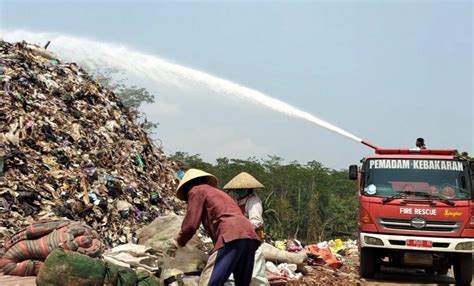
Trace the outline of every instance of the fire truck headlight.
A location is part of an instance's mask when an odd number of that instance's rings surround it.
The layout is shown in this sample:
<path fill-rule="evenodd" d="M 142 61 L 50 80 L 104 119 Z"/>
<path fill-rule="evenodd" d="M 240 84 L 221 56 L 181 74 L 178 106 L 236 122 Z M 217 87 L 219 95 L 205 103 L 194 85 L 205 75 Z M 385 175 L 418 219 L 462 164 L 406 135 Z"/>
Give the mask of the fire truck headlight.
<path fill-rule="evenodd" d="M 474 243 L 472 242 L 461 242 L 463 243 L 458 243 L 455 248 L 457 250 L 474 250 Z"/>
<path fill-rule="evenodd" d="M 365 236 L 364 239 L 365 243 L 371 245 L 383 246 L 384 244 L 382 240 L 381 239 L 369 236 Z"/>

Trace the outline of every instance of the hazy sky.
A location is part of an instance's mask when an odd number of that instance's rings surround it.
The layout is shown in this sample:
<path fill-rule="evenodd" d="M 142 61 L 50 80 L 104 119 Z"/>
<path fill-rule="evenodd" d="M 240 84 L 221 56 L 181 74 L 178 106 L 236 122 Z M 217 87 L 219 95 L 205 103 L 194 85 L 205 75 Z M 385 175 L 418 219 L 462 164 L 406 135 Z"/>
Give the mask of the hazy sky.
<path fill-rule="evenodd" d="M 3 34 L 22 29 L 31 32 L 53 32 L 97 41 L 114 43 L 185 66 L 200 70 L 262 92 L 309 112 L 377 145 L 388 147 L 413 147 L 416 137 L 424 137 L 429 148 L 456 148 L 474 153 L 473 103 L 473 5 L 471 1 L 334 1 L 312 2 L 213 2 L 101 1 L 0 1 L 0 27 Z M 372 151 L 361 144 L 317 126 L 243 101 L 221 96 L 205 88 L 180 89 L 138 77 L 131 77 L 132 83 L 145 86 L 156 95 L 156 104 L 144 108 L 150 119 L 161 123 L 154 136 L 162 141 L 165 152 L 186 151 L 192 154 L 199 153 L 207 160 L 225 156 L 237 158 L 264 157 L 268 154 L 279 155 L 288 161 L 297 160 L 303 163 L 314 159 L 333 169 L 346 167 Z"/>

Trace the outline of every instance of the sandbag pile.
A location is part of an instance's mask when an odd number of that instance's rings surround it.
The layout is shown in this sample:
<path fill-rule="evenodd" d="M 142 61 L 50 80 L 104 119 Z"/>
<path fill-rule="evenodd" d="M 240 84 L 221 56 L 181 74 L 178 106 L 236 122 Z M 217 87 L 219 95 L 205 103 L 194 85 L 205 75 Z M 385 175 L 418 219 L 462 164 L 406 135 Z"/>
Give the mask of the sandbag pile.
<path fill-rule="evenodd" d="M 83 285 L 98 286 L 108 285 L 127 286 L 160 286 L 159 282 L 157 278 L 151 275 L 141 273 L 137 274 L 130 268 L 111 265 L 103 262 L 103 261 L 73 252 L 56 249 L 47 258 L 36 279 L 36 285 L 41 286 L 79 286 Z"/>
<path fill-rule="evenodd" d="M 153 144 L 113 92 L 93 81 L 82 68 L 73 63 L 63 63 L 44 49 L 24 43 L 11 44 L 0 40 L 0 81 L 2 85 L 0 92 L 0 218 L 0 248 L 6 238 L 5 229 L 15 232 L 33 221 L 48 218 L 65 218 L 85 222 L 96 230 L 107 245 L 114 246 L 131 241 L 137 229 L 150 222 L 165 209 L 176 211 L 184 206 L 175 199 L 172 192 L 176 183 L 172 163 L 167 160 L 161 150 Z"/>
<path fill-rule="evenodd" d="M 17 233 L 9 240 L 5 242 L 5 247 L 6 253 L 0 260 L 0 271 L 8 275 L 25 276 L 37 275 L 43 265 L 43 261 L 47 258 L 50 253 L 59 248 L 85 254 L 92 257 L 98 257 L 102 252 L 102 244 L 98 238 L 98 234 L 88 226 L 81 223 L 64 220 L 56 221 L 45 221 L 34 223 L 27 228 Z"/>

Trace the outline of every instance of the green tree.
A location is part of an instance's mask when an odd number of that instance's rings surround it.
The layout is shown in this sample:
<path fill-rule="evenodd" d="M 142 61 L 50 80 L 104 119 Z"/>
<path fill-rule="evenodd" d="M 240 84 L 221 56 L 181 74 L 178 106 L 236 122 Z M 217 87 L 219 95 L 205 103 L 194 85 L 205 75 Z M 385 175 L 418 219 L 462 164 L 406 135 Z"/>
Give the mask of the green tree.
<path fill-rule="evenodd" d="M 169 157 L 170 160 L 175 162 L 177 163 L 179 168 L 185 170 L 187 170 L 191 168 L 195 168 L 210 172 L 212 173 L 213 166 L 209 163 L 203 161 L 199 154 L 190 155 L 186 152 L 176 152 L 176 153 L 170 156 Z"/>
<path fill-rule="evenodd" d="M 179 162 L 185 168 L 200 168 L 217 176 L 221 188 L 233 177 L 243 171 L 250 173 L 265 185 L 265 188 L 257 190 L 257 193 L 262 200 L 264 209 L 265 230 L 268 236 L 274 239 L 291 238 L 297 238 L 307 242 L 316 242 L 339 236 L 352 236 L 356 233 L 357 225 L 357 187 L 355 182 L 347 179 L 347 170 L 338 171 L 327 168 L 317 161 L 311 161 L 304 165 L 297 162 L 284 163 L 284 159 L 273 155 L 263 159 L 251 158 L 244 160 L 224 157 L 218 158 L 214 164 L 204 162 L 199 155 L 190 155 L 184 152 L 177 152 L 169 158 Z"/>

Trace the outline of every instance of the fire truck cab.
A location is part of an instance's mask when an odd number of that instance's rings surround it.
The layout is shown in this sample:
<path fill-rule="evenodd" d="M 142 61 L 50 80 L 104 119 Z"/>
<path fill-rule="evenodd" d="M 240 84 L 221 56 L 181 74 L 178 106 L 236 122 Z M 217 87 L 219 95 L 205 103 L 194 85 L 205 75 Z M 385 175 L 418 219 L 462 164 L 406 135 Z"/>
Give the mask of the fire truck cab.
<path fill-rule="evenodd" d="M 472 278 L 472 254 L 474 250 L 474 190 L 471 171 L 468 161 L 456 156 L 456 150 L 398 149 L 384 149 L 376 148 L 375 153 L 361 160 L 362 166 L 352 165 L 349 169 L 349 179 L 358 180 L 359 202 L 359 218 L 360 276 L 366 278 L 371 278 L 383 266 L 423 269 L 428 275 L 446 274 L 452 266 L 457 285 L 470 285 Z"/>

